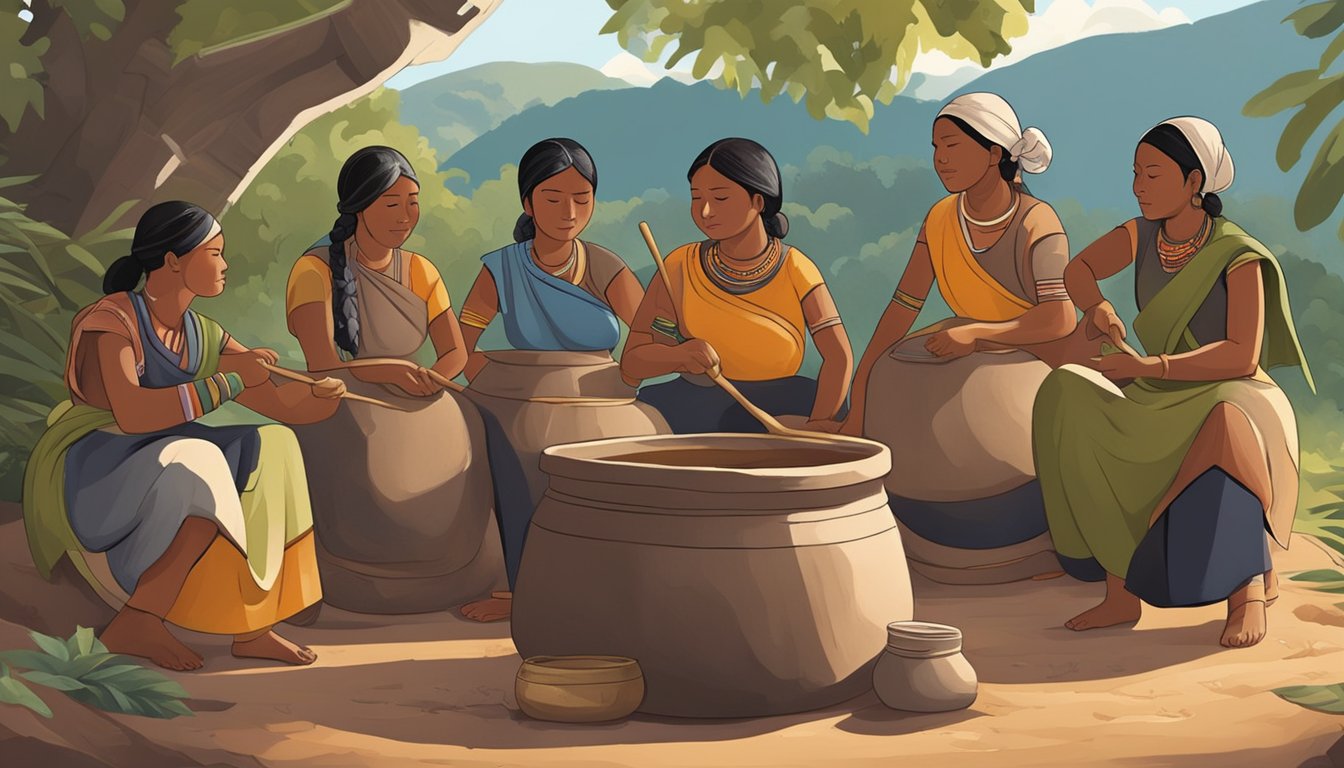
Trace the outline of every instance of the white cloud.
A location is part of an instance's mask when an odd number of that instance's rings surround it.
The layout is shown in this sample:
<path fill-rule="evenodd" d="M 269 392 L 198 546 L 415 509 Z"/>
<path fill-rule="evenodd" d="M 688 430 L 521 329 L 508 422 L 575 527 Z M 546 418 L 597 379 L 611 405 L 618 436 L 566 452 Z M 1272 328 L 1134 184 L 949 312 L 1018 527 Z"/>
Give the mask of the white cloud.
<path fill-rule="evenodd" d="M 600 71 L 607 76 L 625 80 L 633 85 L 647 87 L 664 78 L 668 78 L 688 84 L 698 82 L 691 72 L 694 59 L 689 57 L 670 70 L 665 69 L 662 63 L 647 63 L 628 52 L 623 51 L 615 56 L 602 66 Z M 704 79 L 709 80 L 717 78 L 723 71 L 722 63 L 716 61 Z"/>
<path fill-rule="evenodd" d="M 636 86 L 649 86 L 661 79 L 664 75 L 660 66 L 657 70 L 630 53 L 622 51 L 603 65 L 600 70 L 606 76 L 625 80 Z"/>
<path fill-rule="evenodd" d="M 1147 31 L 1188 23 L 1190 19 L 1179 8 L 1167 7 L 1160 11 L 1144 0 L 1054 0 L 1044 11 L 1031 17 L 1027 34 L 1009 41 L 1013 50 L 1008 56 L 995 59 L 990 68 L 1012 64 L 1035 54 L 1090 36 Z M 914 62 L 914 71 L 934 76 L 950 75 L 967 66 L 967 61 L 954 59 L 939 51 L 927 51 L 920 54 Z"/>

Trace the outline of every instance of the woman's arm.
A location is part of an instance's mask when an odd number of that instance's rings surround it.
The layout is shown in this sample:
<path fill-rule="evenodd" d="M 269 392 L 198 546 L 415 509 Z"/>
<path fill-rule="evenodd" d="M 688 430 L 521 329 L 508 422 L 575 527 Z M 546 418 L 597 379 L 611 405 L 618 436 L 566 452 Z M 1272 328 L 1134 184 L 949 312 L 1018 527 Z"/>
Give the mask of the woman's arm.
<path fill-rule="evenodd" d="M 850 410 L 845 422 L 853 427 L 847 431 L 853 432 L 855 427 L 861 429 L 868 383 L 872 370 L 880 356 L 908 334 L 934 283 L 935 277 L 928 247 L 922 229 L 892 299 L 887 305 L 857 367 L 854 378 Z"/>
<path fill-rule="evenodd" d="M 644 290 L 638 279 L 629 268 L 624 268 L 614 277 L 604 292 L 609 305 L 620 319 L 629 327 L 633 327 L 636 315 L 644 297 Z"/>
<path fill-rule="evenodd" d="M 660 275 L 655 275 L 636 312 L 621 357 L 621 371 L 628 380 L 638 381 L 678 372 L 704 373 L 720 364 L 717 354 L 709 344 L 701 340 L 693 339 L 680 344 L 660 334 L 655 338 L 652 328 L 655 317 L 673 321 L 678 317 L 669 293 Z"/>
<path fill-rule="evenodd" d="M 292 308 L 287 315 L 289 329 L 299 342 L 304 355 L 308 371 L 316 373 L 347 369 L 347 365 L 338 355 L 334 342 L 334 328 L 329 300 L 309 302 Z M 438 390 L 419 373 L 419 367 L 406 361 L 388 360 L 386 364 L 348 367 L 351 374 L 362 381 L 373 383 L 392 384 L 417 397 L 431 394 Z"/>
<path fill-rule="evenodd" d="M 467 354 L 463 372 L 468 381 L 472 381 L 487 362 L 485 355 L 477 347 L 481 337 L 498 312 L 497 287 L 488 268 L 482 267 L 461 309 L 460 325 L 463 338 L 463 347 Z"/>
<path fill-rule="evenodd" d="M 1099 281 L 1114 276 L 1133 263 L 1136 254 L 1137 232 L 1135 223 L 1131 221 L 1112 230 L 1084 249 L 1069 263 L 1064 272 L 1065 287 L 1074 305 L 1084 312 L 1083 322 L 1089 326 L 1089 336 L 1109 336 L 1117 333 L 1123 339 L 1127 333 L 1112 305 L 1104 299 L 1099 287 Z"/>
<path fill-rule="evenodd" d="M 1184 381 L 1215 381 L 1242 378 L 1254 375 L 1259 365 L 1263 341 L 1265 306 L 1262 265 L 1256 260 L 1236 266 L 1227 273 L 1228 309 L 1226 322 L 1228 338 L 1198 348 L 1192 351 L 1167 357 L 1168 369 L 1163 378 Z"/>
<path fill-rule="evenodd" d="M 438 357 L 432 368 L 439 374 L 448 379 L 455 378 L 463 369 L 468 357 L 463 331 L 456 316 L 450 310 L 446 310 L 432 320 L 429 327 L 430 336 Z M 442 388 L 436 385 L 436 389 Z"/>
<path fill-rule="evenodd" d="M 810 421 L 834 420 L 847 398 L 854 363 L 853 352 L 835 303 L 827 287 L 823 284 L 814 289 L 805 296 L 802 305 L 804 316 L 818 350 L 823 360 L 819 373 L 817 390 Z"/>

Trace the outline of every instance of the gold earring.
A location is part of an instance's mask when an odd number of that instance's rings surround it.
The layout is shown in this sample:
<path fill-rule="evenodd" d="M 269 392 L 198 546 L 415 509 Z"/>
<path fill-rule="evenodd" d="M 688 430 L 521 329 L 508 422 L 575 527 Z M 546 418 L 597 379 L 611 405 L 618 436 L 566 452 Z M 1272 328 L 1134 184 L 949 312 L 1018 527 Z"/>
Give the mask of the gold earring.
<path fill-rule="evenodd" d="M 1195 194 L 1192 199 L 1192 206 L 1197 209 L 1202 208 L 1203 204 L 1203 196 L 1199 194 Z"/>

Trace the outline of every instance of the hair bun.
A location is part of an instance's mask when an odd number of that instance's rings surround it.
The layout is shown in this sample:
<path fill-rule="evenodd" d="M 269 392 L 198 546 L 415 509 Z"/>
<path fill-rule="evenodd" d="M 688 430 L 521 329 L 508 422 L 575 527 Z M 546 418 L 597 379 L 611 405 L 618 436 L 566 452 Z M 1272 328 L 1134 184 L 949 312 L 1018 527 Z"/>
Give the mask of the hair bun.
<path fill-rule="evenodd" d="M 773 237 L 781 239 L 787 236 L 789 228 L 789 221 L 783 212 L 776 212 L 774 215 L 766 218 L 764 223 L 767 234 Z"/>
<path fill-rule="evenodd" d="M 103 294 L 108 295 L 135 290 L 145 272 L 145 268 L 138 259 L 131 255 L 127 255 L 119 258 L 112 263 L 105 272 L 103 280 Z"/>
<path fill-rule="evenodd" d="M 1218 194 L 1214 193 L 1206 193 L 1202 195 L 1202 209 L 1210 216 L 1216 218 L 1222 216 L 1224 204 Z"/>
<path fill-rule="evenodd" d="M 536 235 L 536 229 L 533 217 L 524 212 L 519 217 L 516 222 L 513 232 L 514 241 L 519 243 L 534 239 Z"/>

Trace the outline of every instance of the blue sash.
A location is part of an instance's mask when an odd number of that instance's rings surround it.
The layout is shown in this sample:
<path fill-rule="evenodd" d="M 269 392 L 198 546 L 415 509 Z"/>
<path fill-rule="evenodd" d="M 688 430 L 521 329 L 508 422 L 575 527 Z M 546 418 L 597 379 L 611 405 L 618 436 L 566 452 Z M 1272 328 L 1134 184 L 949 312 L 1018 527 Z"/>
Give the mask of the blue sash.
<path fill-rule="evenodd" d="M 549 274 L 537 267 L 530 255 L 531 241 L 513 244 L 483 256 L 482 261 L 493 277 L 498 294 L 499 310 L 509 344 L 516 349 L 542 351 L 610 351 L 620 342 L 620 327 L 618 318 L 609 306 L 578 286 Z"/>

